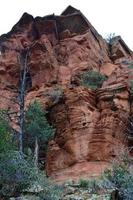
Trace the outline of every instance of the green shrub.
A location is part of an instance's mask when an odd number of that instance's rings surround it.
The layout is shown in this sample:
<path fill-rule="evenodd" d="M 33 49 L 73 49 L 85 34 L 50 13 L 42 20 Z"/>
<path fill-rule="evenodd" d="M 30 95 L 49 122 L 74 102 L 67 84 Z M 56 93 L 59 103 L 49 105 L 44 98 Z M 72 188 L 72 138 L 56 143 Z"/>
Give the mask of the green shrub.
<path fill-rule="evenodd" d="M 57 200 L 61 197 L 62 189 L 61 191 L 62 188 L 55 185 L 49 181 L 48 180 L 43 172 L 34 167 L 34 163 L 30 161 L 28 161 L 26 156 L 17 151 L 11 151 L 3 155 L 2 153 L 0 156 L 0 199 L 4 200 L 8 199 L 7 200 L 11 197 L 18 197 L 25 193 L 28 194 L 35 194 L 35 196 L 38 196 L 40 200 L 44 199 L 49 200 L 53 200 L 53 199 Z"/>
<path fill-rule="evenodd" d="M 112 170 L 108 170 L 108 173 L 107 171 L 105 172 L 102 184 L 103 188 L 110 189 L 110 188 L 114 189 L 113 188 L 118 190 L 119 192 L 119 196 L 120 194 L 121 199 L 126 200 L 132 200 L 133 196 L 133 172 L 128 171 L 121 166 L 114 165 L 116 166 L 113 166 Z"/>
<path fill-rule="evenodd" d="M 87 191 L 92 194 L 93 193 L 97 193 L 97 192 L 100 188 L 100 184 L 98 183 L 100 183 L 98 179 L 96 180 L 97 179 L 84 180 L 86 179 L 81 179 L 79 182 L 79 187 L 89 190 Z"/>
<path fill-rule="evenodd" d="M 31 163 L 26 160 L 24 155 L 20 154 L 20 152 L 16 151 L 9 151 L 8 153 L 0 154 L 0 193 L 1 199 L 3 196 L 6 200 L 7 197 L 7 199 L 12 196 L 17 196 L 25 189 L 29 187 L 32 182 L 36 180 L 37 176 L 36 175 L 36 170 Z"/>
<path fill-rule="evenodd" d="M 124 178 L 122 184 L 120 188 L 120 193 L 121 197 L 125 200 L 132 200 L 133 198 L 133 173 L 129 173 L 127 174 L 122 178 Z"/>
<path fill-rule="evenodd" d="M 120 188 L 123 182 L 123 180 L 126 174 L 127 176 L 128 172 L 121 166 L 114 165 L 112 169 L 113 170 L 106 170 L 104 173 L 104 174 L 107 180 L 108 179 L 112 184 L 113 187 L 114 185 L 114 188 Z"/>
<path fill-rule="evenodd" d="M 53 184 L 53 183 L 46 181 L 45 182 L 45 186 L 44 184 L 43 189 L 38 195 L 40 199 L 40 200 L 44 199 L 49 200 L 58 200 L 62 199 L 61 197 L 63 193 L 63 187 L 56 185 Z"/>
<path fill-rule="evenodd" d="M 112 169 L 109 169 L 105 171 L 103 176 L 102 179 L 102 184 L 103 188 L 109 189 L 112 188 L 117 189 L 119 192 L 120 198 L 123 200 L 129 200 L 133 199 L 133 189 L 132 191 L 133 185 L 133 170 L 130 169 L 131 163 L 132 162 L 129 156 L 129 150 L 125 148 L 123 146 L 121 150 L 120 148 L 117 156 L 116 159 L 114 159 L 112 167 Z"/>
<path fill-rule="evenodd" d="M 88 88 L 95 89 L 100 88 L 102 85 L 103 81 L 107 80 L 106 79 L 106 77 L 95 71 L 90 71 L 82 73 L 80 77 L 80 81 L 81 85 L 82 85 Z"/>
<path fill-rule="evenodd" d="M 14 145 L 12 141 L 11 129 L 9 125 L 7 114 L 8 113 L 4 110 L 0 110 L 0 153 L 3 153 L 8 151 L 12 149 L 14 149 Z"/>
<path fill-rule="evenodd" d="M 56 185 L 51 181 L 47 178 L 44 172 L 38 171 L 37 176 L 37 178 L 35 182 L 33 182 L 33 183 L 29 189 L 28 189 L 24 191 L 28 194 L 33 194 L 39 198 L 39 200 L 45 199 L 46 200 L 57 200 L 61 199 L 61 198 L 63 191 L 63 187 L 58 185 Z"/>
<path fill-rule="evenodd" d="M 89 182 L 88 180 L 80 179 L 79 183 L 79 187 L 84 188 L 88 188 Z"/>
<path fill-rule="evenodd" d="M 92 180 L 94 179 L 88 180 L 80 180 L 79 186 L 80 186 L 88 190 L 88 192 L 92 194 L 101 192 L 105 194 L 107 194 L 113 191 L 112 196 L 116 194 L 118 198 L 122 200 L 132 200 L 133 198 L 133 169 L 131 166 L 131 158 L 130 160 L 128 149 L 127 149 L 124 147 L 119 148 L 119 152 L 117 152 L 118 154 L 112 163 L 112 168 L 110 169 L 105 170 L 102 176 L 98 179 L 99 178 Z"/>

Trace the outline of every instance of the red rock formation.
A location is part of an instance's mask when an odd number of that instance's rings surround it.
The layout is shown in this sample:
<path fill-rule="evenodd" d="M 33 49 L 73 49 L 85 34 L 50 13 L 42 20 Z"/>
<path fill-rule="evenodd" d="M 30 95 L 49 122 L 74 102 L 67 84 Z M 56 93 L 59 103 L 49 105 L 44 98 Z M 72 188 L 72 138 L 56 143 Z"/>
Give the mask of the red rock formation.
<path fill-rule="evenodd" d="M 103 89 L 93 92 L 87 89 L 80 87 L 72 88 L 64 90 L 64 98 L 62 102 L 52 108 L 51 114 L 51 118 L 57 130 L 56 136 L 55 140 L 50 143 L 47 160 L 47 173 L 57 180 L 60 180 L 60 174 L 62 168 L 62 175 L 61 179 L 67 179 L 68 174 L 72 176 L 69 177 L 75 177 L 78 172 L 80 177 L 83 172 L 90 175 L 92 173 L 88 171 L 91 169 L 95 175 L 99 173 L 100 169 L 101 171 L 108 166 L 106 162 L 110 160 L 116 156 L 115 151 L 116 146 L 120 145 L 125 143 L 125 136 L 124 131 L 126 127 L 127 119 L 129 115 L 130 110 L 130 106 L 128 102 L 128 95 L 127 88 L 123 86 L 124 87 L 118 88 L 107 88 Z M 80 168 L 81 162 L 83 167 L 85 164 L 85 171 Z M 98 167 L 98 161 L 100 161 L 100 167 Z M 74 169 L 70 174 L 70 168 Z M 95 167 L 93 170 L 92 168 L 95 162 Z"/>
<path fill-rule="evenodd" d="M 128 118 L 131 113 L 129 83 L 132 78 L 131 73 L 132 70 L 129 71 L 128 67 L 132 62 L 132 52 L 120 37 L 115 37 L 109 46 L 88 21 L 81 12 L 69 6 L 60 16 L 50 15 L 42 18 L 40 17 L 34 18 L 30 15 L 25 13 L 20 20 L 9 33 L 1 36 L 0 41 L 0 108 L 4 108 L 17 111 L 17 104 L 15 104 L 18 94 L 18 90 L 20 69 L 19 58 L 20 52 L 27 48 L 29 49 L 28 66 L 29 70 L 28 75 L 32 84 L 28 89 L 26 97 L 26 105 L 36 99 L 40 102 L 43 107 L 50 110 L 49 118 L 56 129 L 56 134 L 54 140 L 50 142 L 47 156 L 46 169 L 48 175 L 59 181 L 63 181 L 70 178 L 75 179 L 84 176 L 97 175 L 109 165 L 109 161 L 116 155 L 114 149 L 115 145 L 125 144 L 125 132 Z M 95 70 L 106 76 L 107 80 L 103 83 L 102 88 L 93 91 L 89 89 L 79 86 L 79 74 L 88 70 Z M 13 115 L 12 120 L 16 122 Z"/>
<path fill-rule="evenodd" d="M 110 48 L 111 53 L 111 57 L 114 62 L 117 63 L 122 62 L 120 63 L 125 62 L 131 60 L 132 60 L 132 52 L 122 39 L 120 36 L 118 36 L 113 38 L 112 37 L 111 44 L 111 50 Z"/>

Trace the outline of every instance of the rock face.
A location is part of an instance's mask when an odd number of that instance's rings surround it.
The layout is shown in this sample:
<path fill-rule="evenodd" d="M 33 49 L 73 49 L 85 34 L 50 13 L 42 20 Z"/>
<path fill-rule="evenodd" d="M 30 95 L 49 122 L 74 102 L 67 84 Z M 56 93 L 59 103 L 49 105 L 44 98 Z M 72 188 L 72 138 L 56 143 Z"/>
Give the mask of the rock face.
<path fill-rule="evenodd" d="M 109 161 L 116 156 L 116 147 L 123 144 L 127 145 L 127 140 L 125 141 L 125 133 L 127 126 L 128 118 L 132 113 L 132 107 L 130 91 L 130 80 L 132 80 L 132 70 L 127 67 L 133 63 L 133 55 L 131 50 L 129 49 L 120 36 L 113 38 L 109 44 L 102 38 L 80 11 L 68 5 L 67 9 L 59 16 L 53 15 L 33 18 L 30 14 L 25 13 L 17 24 L 13 28 L 10 32 L 0 37 L 0 108 L 2 108 L 17 112 L 18 107 L 16 101 L 18 96 L 18 92 L 20 77 L 21 66 L 19 61 L 21 53 L 28 49 L 29 53 L 28 58 L 27 87 L 28 89 L 26 97 L 26 105 L 36 99 L 40 102 L 44 109 L 49 109 L 49 116 L 48 118 L 56 129 L 56 134 L 54 140 L 50 141 L 47 155 L 46 168 L 47 174 L 52 177 L 57 181 L 64 181 L 67 179 L 76 179 L 85 176 L 97 175 L 109 165 Z M 79 74 L 88 70 L 93 70 L 98 72 L 107 77 L 101 88 L 94 90 L 88 89 L 80 85 Z M 17 123 L 13 114 L 11 117 L 12 125 L 17 129 Z M 129 145 L 132 146 L 131 140 Z"/>

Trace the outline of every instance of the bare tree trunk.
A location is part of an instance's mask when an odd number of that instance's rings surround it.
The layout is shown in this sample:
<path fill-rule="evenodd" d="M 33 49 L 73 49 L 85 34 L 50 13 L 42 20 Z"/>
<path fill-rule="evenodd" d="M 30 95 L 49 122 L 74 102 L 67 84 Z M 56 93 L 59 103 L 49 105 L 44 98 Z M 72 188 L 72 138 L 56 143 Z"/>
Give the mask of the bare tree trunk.
<path fill-rule="evenodd" d="M 37 136 L 35 140 L 35 145 L 34 158 L 35 159 L 34 162 L 36 168 L 38 168 L 38 156 L 39 148 Z"/>
<path fill-rule="evenodd" d="M 24 127 L 24 117 L 25 103 L 26 87 L 26 74 L 28 69 L 27 68 L 27 63 L 28 53 L 28 49 L 25 49 L 27 50 L 23 50 L 26 52 L 22 52 L 20 55 L 20 69 L 21 67 L 20 72 L 20 83 L 19 100 L 19 110 L 20 108 L 19 113 L 20 111 L 19 116 L 19 124 L 20 128 L 19 137 L 19 150 L 22 154 L 23 152 L 23 143 Z"/>

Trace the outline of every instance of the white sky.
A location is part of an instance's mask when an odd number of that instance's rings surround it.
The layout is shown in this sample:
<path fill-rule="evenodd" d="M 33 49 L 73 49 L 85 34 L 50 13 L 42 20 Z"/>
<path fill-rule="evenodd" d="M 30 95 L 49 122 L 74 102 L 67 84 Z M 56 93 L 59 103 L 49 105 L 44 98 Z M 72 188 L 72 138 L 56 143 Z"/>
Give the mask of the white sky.
<path fill-rule="evenodd" d="M 133 17 L 133 0 L 0 0 L 0 35 L 9 31 L 12 27 L 20 18 L 24 12 L 27 12 L 35 17 L 36 16 L 44 16 L 48 14 L 60 14 L 69 4 L 80 10 L 88 19 L 100 34 L 105 37 L 110 33 L 114 33 L 117 35 L 121 35 L 129 47 L 133 50 L 133 29 L 132 25 Z"/>

